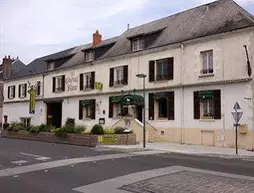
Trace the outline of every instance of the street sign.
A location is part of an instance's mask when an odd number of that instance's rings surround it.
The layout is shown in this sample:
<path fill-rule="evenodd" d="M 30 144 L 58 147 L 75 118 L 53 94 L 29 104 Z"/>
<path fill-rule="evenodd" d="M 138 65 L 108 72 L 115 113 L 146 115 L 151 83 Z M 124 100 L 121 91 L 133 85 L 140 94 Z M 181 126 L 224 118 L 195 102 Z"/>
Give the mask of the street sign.
<path fill-rule="evenodd" d="M 233 108 L 235 110 L 240 110 L 241 108 L 238 102 L 236 102 Z"/>
<path fill-rule="evenodd" d="M 232 112 L 232 115 L 236 123 L 238 123 L 240 120 L 243 114 L 243 112 Z"/>

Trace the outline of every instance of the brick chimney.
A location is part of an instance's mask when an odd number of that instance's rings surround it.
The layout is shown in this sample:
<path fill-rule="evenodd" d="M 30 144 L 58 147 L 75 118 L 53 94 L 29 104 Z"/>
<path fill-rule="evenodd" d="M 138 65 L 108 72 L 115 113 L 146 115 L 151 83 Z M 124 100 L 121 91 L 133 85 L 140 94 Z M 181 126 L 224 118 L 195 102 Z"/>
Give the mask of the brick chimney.
<path fill-rule="evenodd" d="M 6 55 L 3 59 L 2 65 L 2 69 L 3 73 L 2 71 L 3 75 L 3 78 L 6 79 L 10 78 L 11 74 L 11 68 L 12 62 L 15 60 L 11 59 L 10 54 L 7 58 Z"/>
<path fill-rule="evenodd" d="M 95 46 L 99 45 L 102 41 L 102 37 L 99 33 L 97 29 L 96 31 L 93 35 L 93 46 Z"/>

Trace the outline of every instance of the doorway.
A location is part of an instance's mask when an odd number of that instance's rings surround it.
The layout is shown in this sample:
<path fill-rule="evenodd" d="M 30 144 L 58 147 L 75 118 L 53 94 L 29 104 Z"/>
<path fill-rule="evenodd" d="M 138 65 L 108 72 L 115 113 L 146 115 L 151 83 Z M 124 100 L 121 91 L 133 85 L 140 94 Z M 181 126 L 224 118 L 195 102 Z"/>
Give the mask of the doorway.
<path fill-rule="evenodd" d="M 144 106 L 138 105 L 136 107 L 136 115 L 138 120 L 142 123 L 144 122 L 142 121 L 143 119 L 142 120 L 143 114 L 143 109 L 142 111 L 143 107 Z"/>
<path fill-rule="evenodd" d="M 61 127 L 62 117 L 62 102 L 51 102 L 47 103 L 47 125 L 52 125 L 56 127 L 56 128 L 60 128 Z"/>

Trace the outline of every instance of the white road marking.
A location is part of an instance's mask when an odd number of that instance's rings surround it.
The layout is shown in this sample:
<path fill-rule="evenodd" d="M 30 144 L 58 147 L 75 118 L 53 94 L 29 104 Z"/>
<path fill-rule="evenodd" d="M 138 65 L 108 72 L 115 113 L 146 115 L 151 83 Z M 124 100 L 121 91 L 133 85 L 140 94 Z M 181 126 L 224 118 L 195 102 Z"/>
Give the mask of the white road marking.
<path fill-rule="evenodd" d="M 40 156 L 41 155 L 32 154 L 28 153 L 20 152 L 20 154 L 28 156 L 35 157 L 36 161 L 37 160 L 43 161 L 51 159 L 50 157 Z"/>
<path fill-rule="evenodd" d="M 237 178 L 237 179 L 250 180 L 254 181 L 254 177 L 239 175 L 212 171 L 192 168 L 179 166 L 171 166 L 169 167 L 151 170 L 140 172 L 130 174 L 107 180 L 92 184 L 91 184 L 73 189 L 75 191 L 77 191 L 83 193 L 103 193 L 107 192 L 114 193 L 127 193 L 127 191 L 123 190 L 118 189 L 123 186 L 144 180 L 152 178 L 169 174 L 171 174 L 183 171 L 190 171 L 202 173 L 206 174 L 210 174 L 224 177 Z"/>
<path fill-rule="evenodd" d="M 4 169 L 0 170 L 0 177 L 12 176 L 15 175 L 20 174 L 37 171 L 60 167 L 74 164 L 91 162 L 95 161 L 108 160 L 114 158 L 112 159 L 126 158 L 131 156 L 150 155 L 165 153 L 164 151 L 151 150 L 151 151 L 131 152 L 127 153 L 113 154 L 101 155 L 88 157 L 84 157 L 65 159 L 59 160 L 42 163 L 24 166 L 17 167 Z"/>
<path fill-rule="evenodd" d="M 11 163 L 20 165 L 23 164 L 28 163 L 28 161 L 24 160 L 20 160 L 16 161 L 12 161 Z"/>

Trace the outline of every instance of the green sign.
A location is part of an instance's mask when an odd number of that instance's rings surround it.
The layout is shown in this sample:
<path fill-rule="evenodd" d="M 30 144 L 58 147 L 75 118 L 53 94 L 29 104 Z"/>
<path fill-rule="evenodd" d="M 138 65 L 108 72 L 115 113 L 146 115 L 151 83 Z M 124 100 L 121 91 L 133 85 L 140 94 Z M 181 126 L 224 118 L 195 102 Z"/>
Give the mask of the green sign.
<path fill-rule="evenodd" d="M 103 84 L 100 82 L 95 82 L 95 88 L 98 90 L 102 90 L 103 88 Z"/>

